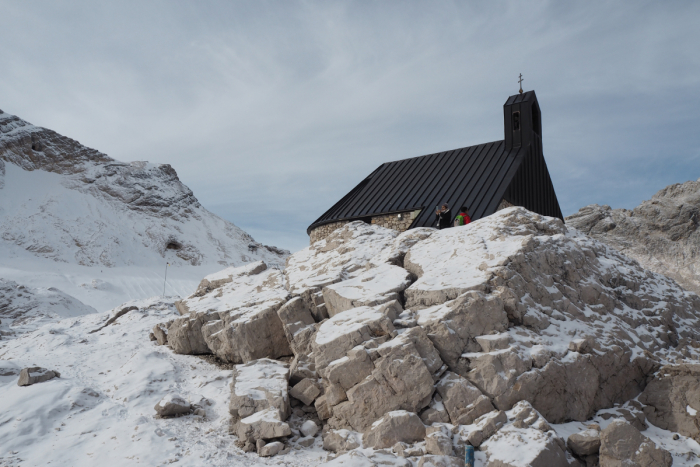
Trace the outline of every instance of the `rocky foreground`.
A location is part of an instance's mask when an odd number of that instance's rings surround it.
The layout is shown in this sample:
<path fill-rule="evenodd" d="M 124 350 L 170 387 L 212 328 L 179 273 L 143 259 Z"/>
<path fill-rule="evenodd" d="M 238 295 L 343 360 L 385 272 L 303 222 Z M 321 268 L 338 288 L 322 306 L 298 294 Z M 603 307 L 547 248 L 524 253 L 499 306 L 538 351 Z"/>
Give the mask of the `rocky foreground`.
<path fill-rule="evenodd" d="M 519 208 L 510 208 L 469 225 L 442 231 L 415 229 L 402 234 L 356 221 L 288 258 L 284 273 L 259 262 L 207 276 L 193 295 L 175 304 L 181 316 L 154 326 L 150 339 L 180 354 L 209 355 L 234 366 L 229 398 L 230 430 L 242 450 L 269 457 L 313 445 L 319 436 L 334 465 L 461 465 L 466 445 L 476 446 L 478 465 L 499 466 L 696 465 L 700 447 L 700 364 L 700 298 L 665 276 L 643 269 L 638 262 L 552 218 L 543 217 Z"/>

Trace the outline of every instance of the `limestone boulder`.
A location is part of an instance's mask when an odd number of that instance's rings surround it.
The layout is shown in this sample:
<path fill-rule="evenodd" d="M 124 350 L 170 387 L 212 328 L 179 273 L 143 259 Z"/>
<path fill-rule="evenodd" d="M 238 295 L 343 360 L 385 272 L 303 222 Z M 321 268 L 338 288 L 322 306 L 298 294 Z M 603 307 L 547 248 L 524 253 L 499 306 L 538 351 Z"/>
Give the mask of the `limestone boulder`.
<path fill-rule="evenodd" d="M 418 243 L 426 239 L 438 231 L 434 228 L 420 227 L 401 232 L 394 240 L 391 245 L 384 249 L 370 260 L 374 264 L 380 264 L 384 263 L 404 267 L 404 260 L 405 256 L 412 247 Z"/>
<path fill-rule="evenodd" d="M 316 322 L 307 305 L 301 297 L 296 297 L 290 300 L 277 310 L 277 313 L 283 326 L 284 332 L 291 348 L 295 355 L 309 355 L 312 351 L 312 346 L 316 331 Z"/>
<path fill-rule="evenodd" d="M 321 389 L 318 383 L 314 380 L 306 377 L 290 389 L 289 394 L 296 399 L 297 399 L 307 406 L 311 406 L 315 400 L 321 393 Z"/>
<path fill-rule="evenodd" d="M 468 364 L 460 358 L 466 352 L 479 352 L 481 348 L 474 338 L 494 331 L 501 332 L 508 328 L 508 320 L 503 301 L 497 296 L 487 296 L 480 292 L 473 291 L 464 294 L 455 300 L 418 311 L 417 316 L 418 325 L 423 328 L 439 353 L 442 360 L 448 365 L 451 370 L 465 375 L 469 370 Z"/>
<path fill-rule="evenodd" d="M 431 401 L 429 406 L 423 410 L 420 414 L 421 419 L 425 425 L 429 426 L 435 423 L 450 423 L 450 417 L 443 403 L 440 394 L 436 393 Z"/>
<path fill-rule="evenodd" d="M 200 283 L 193 296 L 197 297 L 201 297 L 215 290 L 220 288 L 224 285 L 245 276 L 253 276 L 259 274 L 268 268 L 267 264 L 263 261 L 257 261 L 238 267 L 230 267 L 206 276 Z"/>
<path fill-rule="evenodd" d="M 426 445 L 426 452 L 431 455 L 448 456 L 454 455 L 452 436 L 449 434 L 441 430 L 436 430 L 427 434 L 425 439 Z"/>
<path fill-rule="evenodd" d="M 264 444 L 260 449 L 258 453 L 260 457 L 271 457 L 281 452 L 284 448 L 284 444 L 278 441 L 273 442 Z"/>
<path fill-rule="evenodd" d="M 444 229 L 411 247 L 404 259 L 404 267 L 417 276 L 418 280 L 405 291 L 407 308 L 418 309 L 441 304 L 454 299 L 471 290 L 486 292 L 486 285 L 496 269 L 508 264 L 522 249 L 522 241 L 526 241 L 530 235 L 543 231 L 551 234 L 563 232 L 565 228 L 561 220 L 543 217 L 537 226 L 527 212 L 518 208 L 511 208 L 475 222 L 466 229 Z"/>
<path fill-rule="evenodd" d="M 25 368 L 20 371 L 18 382 L 17 381 L 18 386 L 27 386 L 47 381 L 54 378 L 60 377 L 60 373 L 58 371 L 45 369 L 40 367 L 28 367 L 30 368 Z"/>
<path fill-rule="evenodd" d="M 492 411 L 477 418 L 471 426 L 460 426 L 459 435 L 465 443 L 468 443 L 477 448 L 485 441 L 495 434 L 498 430 L 508 422 L 507 414 L 502 411 Z"/>
<path fill-rule="evenodd" d="M 395 339 L 379 346 L 376 350 L 376 358 L 373 362 L 374 368 L 371 374 L 346 392 L 348 400 L 333 407 L 333 417 L 331 421 L 341 427 L 351 427 L 357 431 L 364 431 L 375 421 L 388 412 L 399 410 L 405 410 L 409 412 L 418 412 L 429 404 L 434 390 L 433 379 L 414 343 Z"/>
<path fill-rule="evenodd" d="M 688 436 L 700 442 L 700 365 L 683 364 L 675 366 L 665 366 L 656 374 L 654 378 L 646 387 L 638 399 L 644 406 L 644 413 L 649 421 L 656 426 Z"/>
<path fill-rule="evenodd" d="M 257 412 L 250 416 L 242 419 L 236 424 L 236 432 L 239 440 L 246 440 L 254 443 L 258 440 L 265 440 L 283 437 L 291 435 L 291 428 L 286 422 L 282 421 L 279 411 L 275 408 L 270 408 Z"/>
<path fill-rule="evenodd" d="M 374 422 L 363 435 L 363 445 L 377 449 L 389 448 L 398 442 L 412 443 L 423 440 L 426 435 L 426 431 L 425 427 L 417 414 L 402 410 L 388 412 L 381 418 Z"/>
<path fill-rule="evenodd" d="M 493 334 L 485 335 L 475 337 L 476 342 L 480 345 L 482 351 L 487 353 L 507 349 L 512 339 L 508 333 L 497 333 Z"/>
<path fill-rule="evenodd" d="M 296 355 L 290 364 L 290 369 L 289 384 L 293 386 L 303 379 L 306 378 L 317 379 L 318 375 L 315 369 L 315 359 L 309 355 Z"/>
<path fill-rule="evenodd" d="M 584 421 L 590 419 L 597 410 L 628 400 L 636 396 L 643 388 L 648 374 L 654 371 L 654 362 L 641 355 L 633 359 L 630 350 L 615 347 L 605 354 L 587 355 L 576 353 L 571 354 L 565 359 L 553 358 L 542 368 L 535 368 L 518 376 L 510 387 L 493 399 L 494 405 L 501 410 L 507 410 L 520 400 L 528 401 L 549 420 L 556 423 L 572 420 Z"/>
<path fill-rule="evenodd" d="M 519 467 L 523 466 L 536 467 L 565 467 L 569 466 L 564 442 L 549 425 L 545 419 L 528 403 L 524 401 L 517 404 L 509 413 L 510 422 L 503 426 L 480 446 L 480 451 L 484 451 L 488 459 L 488 466 L 507 467 Z"/>
<path fill-rule="evenodd" d="M 345 280 L 350 279 L 363 272 L 371 259 L 393 245 L 394 240 L 400 234 L 396 231 L 358 221 L 353 221 L 336 230 L 327 237 L 314 243 L 308 247 L 295 253 L 287 258 L 285 270 L 286 286 L 287 290 L 294 295 L 300 295 L 309 290 L 324 287 Z"/>
<path fill-rule="evenodd" d="M 168 343 L 176 353 L 191 354 L 213 353 L 226 362 L 242 363 L 261 358 L 276 358 L 292 354 L 284 329 L 277 312 L 290 297 L 284 286 L 284 276 L 279 270 L 268 269 L 263 261 L 237 268 L 230 268 L 208 277 L 209 285 L 200 287 L 199 291 L 180 302 L 179 308 L 188 314 L 175 320 L 168 330 Z"/>
<path fill-rule="evenodd" d="M 168 345 L 167 337 L 169 328 L 172 324 L 174 320 L 171 320 L 166 322 L 156 324 L 152 330 L 152 332 L 158 345 Z"/>
<path fill-rule="evenodd" d="M 206 323 L 209 319 L 218 319 L 218 314 L 200 313 L 196 315 L 187 315 L 173 320 L 169 327 L 167 332 L 168 338 L 167 343 L 175 353 L 190 355 L 208 354 L 212 353 L 206 342 L 202 333 L 202 325 Z"/>
<path fill-rule="evenodd" d="M 672 465 L 673 461 L 671 454 L 667 451 L 656 446 L 654 442 L 645 437 L 634 427 L 626 421 L 617 419 L 610 423 L 600 434 L 600 467 L 619 467 L 623 466 L 638 467 L 668 467 Z"/>
<path fill-rule="evenodd" d="M 344 357 L 349 350 L 358 345 L 378 337 L 395 335 L 395 329 L 392 323 L 395 313 L 396 302 L 391 302 L 380 306 L 355 308 L 351 312 L 338 314 L 324 322 L 319 326 L 313 345 L 313 351 L 316 369 L 318 371 L 326 367 L 332 362 Z"/>
<path fill-rule="evenodd" d="M 345 429 L 334 430 L 332 429 L 323 433 L 323 448 L 326 450 L 338 453 L 349 451 L 362 446 L 362 436 L 360 433 Z"/>
<path fill-rule="evenodd" d="M 494 410 L 494 408 L 488 397 L 484 396 L 481 391 L 468 380 L 448 370 L 435 386 L 449 415 L 451 423 L 455 425 L 468 425 L 472 423 L 479 417 Z"/>
<path fill-rule="evenodd" d="M 598 455 L 601 443 L 600 438 L 600 429 L 590 428 L 589 429 L 576 433 L 570 435 L 567 440 L 567 446 L 569 450 L 579 457 L 584 457 L 594 455 Z"/>
<path fill-rule="evenodd" d="M 373 306 L 399 299 L 399 293 L 406 289 L 412 282 L 412 275 L 403 268 L 389 264 L 382 264 L 374 265 L 370 263 L 367 270 L 350 279 L 323 287 L 323 295 L 328 313 L 330 317 L 347 310 L 362 306 Z"/>
<path fill-rule="evenodd" d="M 172 394 L 168 394 L 156 404 L 154 408 L 158 415 L 165 418 L 172 417 L 189 413 L 192 409 L 192 405 L 183 398 L 177 395 Z"/>
<path fill-rule="evenodd" d="M 469 361 L 469 370 L 466 377 L 488 397 L 493 398 L 502 394 L 512 386 L 520 375 L 532 368 L 532 359 L 517 350 L 504 349 L 495 351 L 490 353 L 472 353 L 464 355 Z"/>
<path fill-rule="evenodd" d="M 269 359 L 261 359 L 243 364 L 239 364 L 234 367 L 229 407 L 229 411 L 235 420 L 246 418 L 258 412 L 271 408 L 278 411 L 282 420 L 286 420 L 290 413 L 290 403 L 288 393 L 289 366 L 284 363 Z"/>

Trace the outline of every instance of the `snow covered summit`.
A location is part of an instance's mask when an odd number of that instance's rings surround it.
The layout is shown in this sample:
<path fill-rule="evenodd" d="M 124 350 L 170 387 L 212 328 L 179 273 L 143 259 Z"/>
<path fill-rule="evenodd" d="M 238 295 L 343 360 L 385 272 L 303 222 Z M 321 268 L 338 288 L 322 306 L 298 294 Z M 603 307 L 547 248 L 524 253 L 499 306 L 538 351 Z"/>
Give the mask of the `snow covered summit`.
<path fill-rule="evenodd" d="M 157 165 L 144 162 L 123 163 L 50 130 L 32 125 L 15 116 L 0 111 L 0 276 L 33 286 L 57 287 L 90 302 L 76 287 L 92 290 L 94 295 L 112 288 L 115 298 L 107 303 L 89 303 L 105 309 L 129 299 L 138 299 L 162 293 L 164 267 L 166 262 L 177 269 L 172 272 L 173 288 L 165 293 L 190 294 L 202 276 L 228 266 L 238 266 L 261 259 L 274 266 L 281 266 L 288 252 L 259 244 L 246 232 L 206 210 L 197 200 L 191 190 L 180 181 L 174 169 L 168 164 Z"/>

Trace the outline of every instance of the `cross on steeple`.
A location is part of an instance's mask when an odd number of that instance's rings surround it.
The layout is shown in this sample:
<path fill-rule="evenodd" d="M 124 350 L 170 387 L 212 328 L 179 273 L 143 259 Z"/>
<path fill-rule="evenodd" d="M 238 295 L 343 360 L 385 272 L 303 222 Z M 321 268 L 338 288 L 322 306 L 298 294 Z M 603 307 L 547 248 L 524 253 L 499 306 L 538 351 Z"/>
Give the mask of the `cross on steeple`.
<path fill-rule="evenodd" d="M 519 78 L 518 82 L 520 83 L 520 87 L 519 92 L 521 95 L 523 92 L 522 85 L 523 77 L 522 79 L 522 74 L 519 74 Z"/>

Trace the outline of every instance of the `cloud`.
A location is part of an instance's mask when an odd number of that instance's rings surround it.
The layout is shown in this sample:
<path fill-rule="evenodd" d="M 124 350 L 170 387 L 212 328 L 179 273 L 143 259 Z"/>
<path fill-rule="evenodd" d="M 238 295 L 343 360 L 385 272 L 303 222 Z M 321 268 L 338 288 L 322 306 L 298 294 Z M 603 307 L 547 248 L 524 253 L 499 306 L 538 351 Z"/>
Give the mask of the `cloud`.
<path fill-rule="evenodd" d="M 204 205 L 252 233 L 260 241 L 296 250 L 307 243 L 305 228 L 382 162 L 502 139 L 502 103 L 517 90 L 517 73 L 525 75 L 525 89 L 536 89 L 542 109 L 545 156 L 565 215 L 592 202 L 630 208 L 667 184 L 700 177 L 696 109 L 700 101 L 700 39 L 696 33 L 700 4 L 694 2 L 655 3 L 487 2 L 133 2 L 105 3 L 5 2 L 0 20 L 0 108 L 39 125 L 48 127 L 121 160 L 144 160 L 172 164 Z"/>

